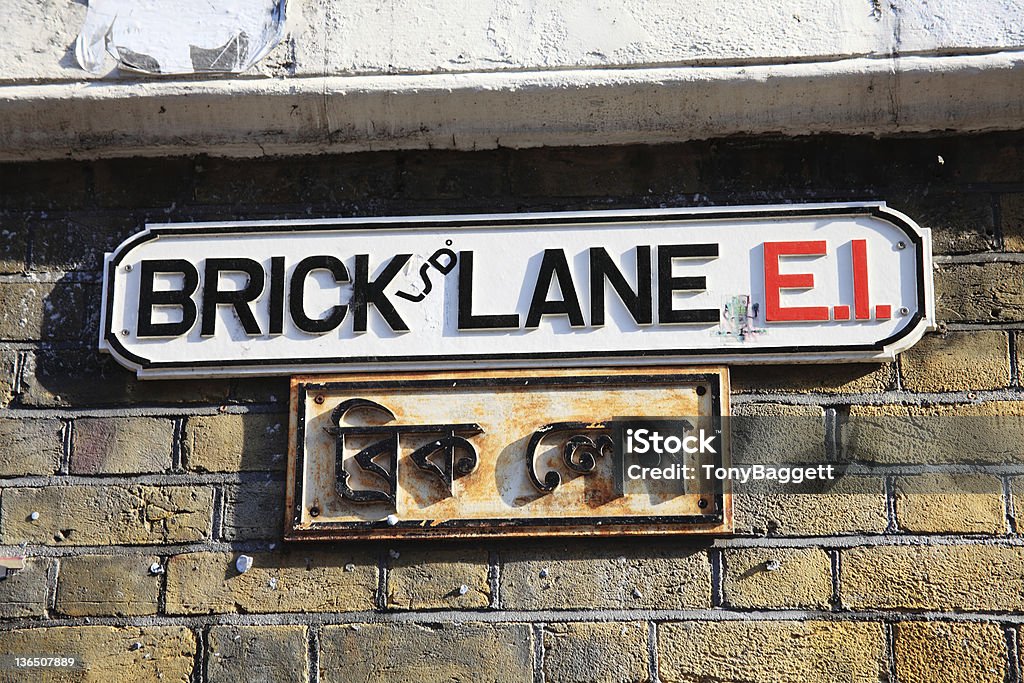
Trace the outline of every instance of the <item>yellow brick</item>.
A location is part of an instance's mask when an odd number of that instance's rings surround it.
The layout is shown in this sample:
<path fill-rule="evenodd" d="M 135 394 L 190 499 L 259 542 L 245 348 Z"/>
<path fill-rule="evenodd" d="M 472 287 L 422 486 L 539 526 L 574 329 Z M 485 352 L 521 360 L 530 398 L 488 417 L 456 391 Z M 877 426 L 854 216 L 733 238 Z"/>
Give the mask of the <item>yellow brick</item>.
<path fill-rule="evenodd" d="M 146 417 L 86 418 L 76 420 L 74 430 L 74 445 L 70 461 L 70 473 L 75 474 L 119 474 L 160 472 L 170 469 L 172 457 L 173 425 L 172 420 Z"/>
<path fill-rule="evenodd" d="M 1016 344 L 1016 360 L 1017 374 L 1016 379 L 1019 385 L 1020 384 L 1024 383 L 1024 335 L 1017 333 L 1015 338 Z"/>
<path fill-rule="evenodd" d="M 728 422 L 731 429 L 731 458 L 733 463 L 760 463 L 765 464 L 788 463 L 817 463 L 825 461 L 825 410 L 819 406 L 787 405 L 772 403 L 745 403 L 734 406 Z"/>
<path fill-rule="evenodd" d="M 321 638 L 320 674 L 322 683 L 349 683 L 353 681 L 387 681 L 391 683 L 453 683 L 457 682 L 532 683 L 533 639 L 530 624 L 438 623 L 425 624 L 405 623 L 379 623 L 324 627 Z"/>
<path fill-rule="evenodd" d="M 53 560 L 45 558 L 26 558 L 24 568 L 10 573 L 0 581 L 0 618 L 7 619 L 26 617 L 43 617 L 47 604 L 48 574 L 53 566 Z"/>
<path fill-rule="evenodd" d="M 236 561 L 241 553 L 198 552 L 174 556 L 168 561 L 167 576 L 166 609 L 169 614 L 245 613 L 351 611 L 370 610 L 374 608 L 374 593 L 377 587 L 377 563 L 374 557 L 364 552 L 339 553 L 319 552 L 253 553 L 253 566 L 243 574 L 236 570 Z"/>
<path fill-rule="evenodd" d="M 976 533 L 1001 534 L 1007 531 L 1002 483 L 998 477 L 983 475 L 930 473 L 911 477 L 902 477 L 897 480 L 895 493 L 897 522 L 902 530 L 911 532 L 932 533 Z"/>
<path fill-rule="evenodd" d="M 1020 533 L 1024 528 L 1024 478 L 1016 477 L 1010 480 L 1010 493 L 1014 519 L 1015 517 L 1017 532 Z"/>
<path fill-rule="evenodd" d="M 186 465 L 189 469 L 214 472 L 231 472 L 255 470 L 283 471 L 286 461 L 288 425 L 288 416 L 284 414 L 227 414 L 223 415 L 190 417 L 186 422 L 184 440 Z"/>
<path fill-rule="evenodd" d="M 431 609 L 448 608 L 459 609 L 488 607 L 490 601 L 490 590 L 488 582 L 488 555 L 486 551 L 468 550 L 435 550 L 427 551 L 401 550 L 398 558 L 392 558 L 389 563 L 387 605 L 393 609 Z"/>
<path fill-rule="evenodd" d="M 125 681 L 160 681 L 164 683 L 189 683 L 192 676 L 196 646 L 195 636 L 188 628 L 175 626 L 146 627 L 80 626 L 25 629 L 0 632 L 0 655 L 5 657 L 43 655 L 74 657 L 85 668 L 63 672 L 49 668 L 45 682 L 72 681 L 90 683 L 105 683 Z"/>
<path fill-rule="evenodd" d="M 154 556 L 128 556 L 104 555 L 100 556 L 81 556 L 64 558 L 61 562 L 56 607 L 59 612 L 71 616 L 133 616 L 152 615 L 157 613 L 160 588 L 160 577 L 150 573 L 149 568 L 159 560 Z"/>
<path fill-rule="evenodd" d="M 1002 195 L 1000 201 L 1000 211 L 1004 245 L 1005 249 L 1012 252 L 1024 252 L 1024 193 L 1008 193 Z"/>
<path fill-rule="evenodd" d="M 732 388 L 737 393 L 779 392 L 842 394 L 853 393 L 873 393 L 885 391 L 894 386 L 896 377 L 894 366 L 890 364 L 845 364 L 791 365 L 787 366 L 767 365 L 735 366 L 730 372 Z"/>
<path fill-rule="evenodd" d="M 256 683 L 306 683 L 308 675 L 307 639 L 305 626 L 216 626 L 210 629 L 208 637 L 207 680 L 214 682 L 225 681 L 252 681 Z"/>
<path fill-rule="evenodd" d="M 9 405 L 14 395 L 15 376 L 18 369 L 18 352 L 12 349 L 0 350 L 0 406 L 5 407 Z"/>
<path fill-rule="evenodd" d="M 749 548 L 745 549 L 726 550 L 724 557 L 724 600 L 728 606 L 743 608 L 788 608 L 829 609 L 832 593 L 831 560 L 824 550 L 813 548 Z"/>
<path fill-rule="evenodd" d="M 649 541 L 640 546 L 634 545 L 533 543 L 502 554 L 501 592 L 503 605 L 510 609 L 673 609 L 711 607 L 711 569 L 706 551 L 680 547 L 676 544 Z"/>
<path fill-rule="evenodd" d="M 841 603 L 851 609 L 890 609 L 988 611 L 999 612 L 1019 611 L 1024 605 L 1024 548 L 977 545 L 885 546 L 863 547 L 842 551 L 841 568 Z"/>
<path fill-rule="evenodd" d="M 1024 292 L 1019 285 L 1024 277 L 1024 264 L 1003 262 L 980 264 L 946 264 L 939 267 L 935 274 L 935 296 L 937 319 L 947 322 L 982 322 L 1001 323 L 1020 322 L 1024 317 Z"/>
<path fill-rule="evenodd" d="M 718 622 L 668 623 L 660 627 L 658 633 L 659 669 L 663 683 L 693 683 L 701 681 L 742 681 L 746 683 L 831 683 L 837 681 L 885 681 L 888 668 L 885 636 L 881 623 L 837 622 L 722 621 Z"/>
<path fill-rule="evenodd" d="M 213 492 L 209 486 L 74 486 L 4 489 L 0 503 L 0 537 L 5 544 L 36 543 L 47 545 L 124 545 L 197 541 L 209 538 L 212 524 Z M 32 512 L 39 512 L 38 520 L 31 519 Z"/>
<path fill-rule="evenodd" d="M 919 406 L 892 405 L 872 406 L 851 406 L 840 427 L 843 454 L 842 460 L 893 464 L 946 464 L 969 463 L 1003 464 L 1024 462 L 1024 445 L 1017 436 L 1024 431 L 1024 401 L 991 401 L 986 403 Z"/>
<path fill-rule="evenodd" d="M 57 472 L 63 450 L 62 425 L 61 421 L 56 419 L 4 418 L 0 421 L 0 476 L 48 475 Z"/>
<path fill-rule="evenodd" d="M 545 626 L 543 634 L 544 657 L 543 662 L 544 680 L 550 683 L 645 683 L 649 680 L 648 671 L 648 629 L 645 623 L 556 623 Z"/>
<path fill-rule="evenodd" d="M 1009 379 L 1009 353 L 1007 333 L 1000 331 L 961 331 L 927 335 L 912 348 L 900 356 L 904 388 L 916 392 L 939 392 L 995 389 L 1007 386 Z"/>
<path fill-rule="evenodd" d="M 887 528 L 887 520 L 884 481 L 878 477 L 846 475 L 838 479 L 828 488 L 810 489 L 817 492 L 793 493 L 801 488 L 769 481 L 733 485 L 734 524 L 736 532 L 763 535 L 789 535 L 810 536 L 858 533 L 881 533 Z"/>
<path fill-rule="evenodd" d="M 902 622 L 894 625 L 896 680 L 920 683 L 1001 683 L 1006 679 L 1007 667 L 1006 641 L 1002 629 L 994 624 L 980 623 Z"/>

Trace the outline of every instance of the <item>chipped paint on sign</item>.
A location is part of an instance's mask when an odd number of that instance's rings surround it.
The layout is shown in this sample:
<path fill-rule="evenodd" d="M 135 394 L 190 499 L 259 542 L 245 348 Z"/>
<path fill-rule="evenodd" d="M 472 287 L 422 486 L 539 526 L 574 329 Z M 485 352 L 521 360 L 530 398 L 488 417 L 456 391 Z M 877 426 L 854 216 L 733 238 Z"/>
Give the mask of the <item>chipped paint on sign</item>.
<path fill-rule="evenodd" d="M 628 466 L 616 432 L 628 424 L 662 418 L 683 429 L 714 436 L 717 452 L 680 455 L 680 462 L 690 466 L 727 464 L 728 437 L 722 433 L 722 418 L 728 411 L 728 374 L 723 368 L 650 368 L 644 369 L 522 370 L 293 378 L 292 415 L 286 531 L 287 539 L 512 535 L 654 534 L 727 531 L 731 525 L 729 491 L 704 481 L 641 480 L 623 476 Z"/>

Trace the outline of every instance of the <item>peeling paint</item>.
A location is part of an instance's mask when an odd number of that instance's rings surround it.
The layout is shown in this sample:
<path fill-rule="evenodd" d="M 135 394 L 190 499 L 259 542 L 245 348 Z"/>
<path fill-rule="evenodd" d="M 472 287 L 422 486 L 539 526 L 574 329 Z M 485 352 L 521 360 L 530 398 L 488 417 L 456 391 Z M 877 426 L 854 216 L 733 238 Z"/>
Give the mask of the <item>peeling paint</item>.
<path fill-rule="evenodd" d="M 84 70 L 101 75 L 107 68 L 107 56 L 112 57 L 121 68 L 152 74 L 241 73 L 261 59 L 280 42 L 284 32 L 286 0 L 90 0 L 86 17 L 75 45 L 76 59 Z"/>

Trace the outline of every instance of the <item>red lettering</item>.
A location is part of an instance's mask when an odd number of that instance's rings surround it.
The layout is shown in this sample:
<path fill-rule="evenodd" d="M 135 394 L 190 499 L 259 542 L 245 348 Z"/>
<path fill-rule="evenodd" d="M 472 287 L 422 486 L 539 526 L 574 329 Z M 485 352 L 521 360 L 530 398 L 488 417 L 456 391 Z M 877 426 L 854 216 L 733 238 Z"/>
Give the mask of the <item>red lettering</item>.
<path fill-rule="evenodd" d="M 870 310 L 868 284 L 868 273 L 866 240 L 860 239 L 851 241 L 852 254 L 854 301 L 855 320 L 870 320 Z"/>
<path fill-rule="evenodd" d="M 779 269 L 779 260 L 781 256 L 795 255 L 802 256 L 817 256 L 826 254 L 826 242 L 822 240 L 809 241 L 764 242 L 764 263 L 766 314 L 766 322 L 786 322 L 825 321 L 829 320 L 829 310 L 827 306 L 782 307 L 780 301 L 781 289 L 811 289 L 814 285 L 813 274 L 808 273 L 792 274 L 780 274 Z"/>

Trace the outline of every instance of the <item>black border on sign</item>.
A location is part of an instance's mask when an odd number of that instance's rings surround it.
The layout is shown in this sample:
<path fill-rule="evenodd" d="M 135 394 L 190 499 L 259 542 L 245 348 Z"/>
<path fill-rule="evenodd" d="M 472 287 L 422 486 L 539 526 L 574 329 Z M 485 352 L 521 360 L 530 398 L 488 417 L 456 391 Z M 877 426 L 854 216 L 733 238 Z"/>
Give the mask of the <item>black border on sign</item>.
<path fill-rule="evenodd" d="M 298 385 L 296 404 L 291 409 L 296 412 L 293 506 L 288 515 L 284 537 L 286 541 L 356 539 L 372 540 L 376 536 L 405 536 L 419 538 L 435 536 L 449 537 L 498 536 L 504 531 L 526 532 L 574 527 L 587 529 L 595 533 L 605 528 L 633 527 L 642 535 L 647 524 L 669 527 L 668 532 L 682 532 L 698 527 L 712 527 L 725 521 L 724 482 L 716 481 L 709 512 L 702 515 L 678 515 L 610 517 L 550 517 L 499 519 L 410 520 L 391 525 L 385 520 L 377 521 L 312 523 L 304 529 L 297 528 L 302 518 L 304 466 L 305 417 L 308 394 L 312 391 L 439 389 L 461 387 L 531 387 L 630 386 L 638 383 L 664 385 L 679 384 L 693 385 L 708 384 L 710 394 L 712 427 L 720 442 L 724 439 L 723 428 L 721 375 L 717 373 L 672 373 L 666 374 L 630 374 L 507 377 L 450 379 L 361 380 L 320 382 L 306 380 Z M 715 466 L 722 466 L 724 453 L 721 448 Z M 470 530 L 470 533 L 446 534 L 447 530 Z"/>
<path fill-rule="evenodd" d="M 245 224 L 189 227 L 186 223 L 151 227 L 121 244 L 108 264 L 104 286 L 105 308 L 104 340 L 117 355 L 143 369 L 178 368 L 257 368 L 271 366 L 292 366 L 303 372 L 315 371 L 317 367 L 357 364 L 405 364 L 437 362 L 649 358 L 795 355 L 813 353 L 876 352 L 914 333 L 925 314 L 926 296 L 924 240 L 916 228 L 883 204 L 841 205 L 803 209 L 779 207 L 761 210 L 736 210 L 725 207 L 719 211 L 680 211 L 652 215 L 624 212 L 620 215 L 570 216 L 565 217 L 501 214 L 496 217 L 447 217 L 443 220 L 345 222 L 336 224 L 283 221 L 278 226 Z M 296 357 L 285 359 L 274 359 L 207 361 L 152 361 L 128 351 L 120 342 L 112 327 L 114 282 L 118 266 L 131 249 L 165 234 L 184 235 L 210 234 L 307 232 L 348 230 L 483 227 L 489 226 L 599 224 L 628 222 L 701 221 L 731 219 L 753 219 L 791 216 L 798 217 L 831 216 L 837 215 L 872 216 L 898 227 L 914 245 L 917 259 L 917 309 L 903 328 L 897 333 L 872 344 L 826 346 L 820 345 L 769 347 L 746 347 L 723 349 L 646 349 L 570 352 L 501 353 L 401 356 Z"/>

